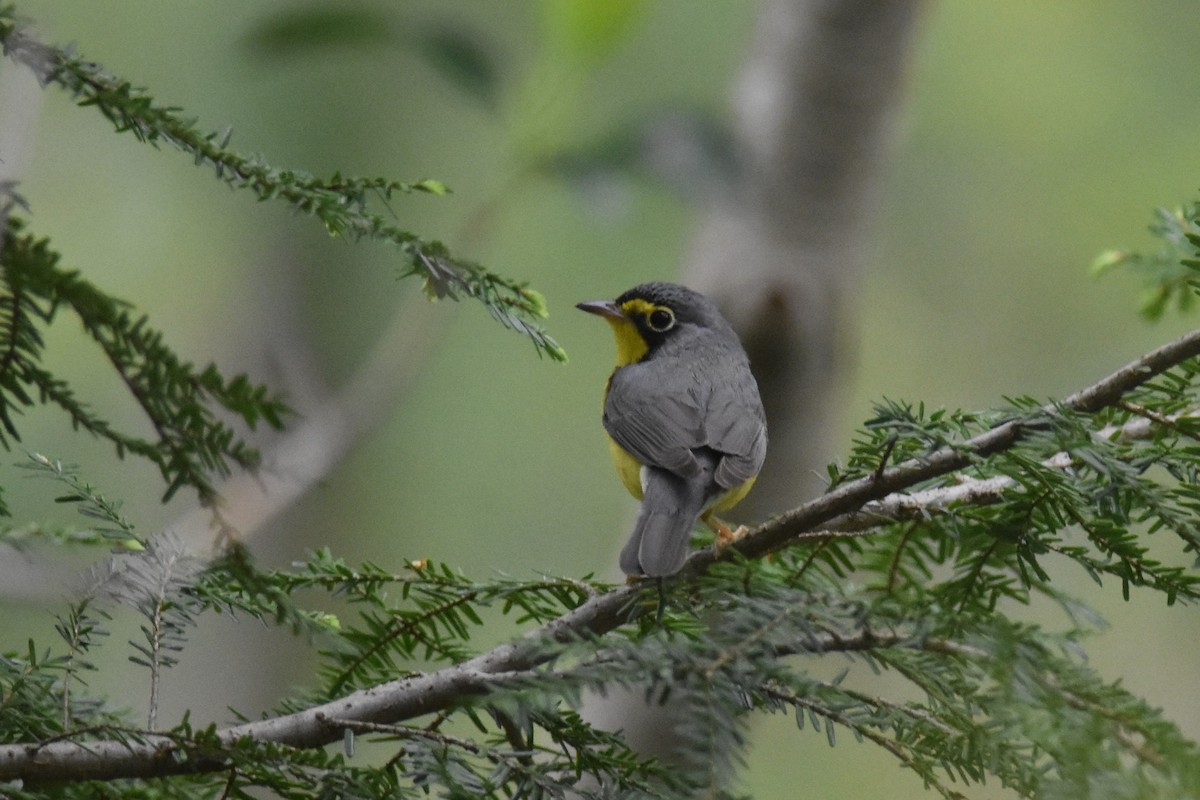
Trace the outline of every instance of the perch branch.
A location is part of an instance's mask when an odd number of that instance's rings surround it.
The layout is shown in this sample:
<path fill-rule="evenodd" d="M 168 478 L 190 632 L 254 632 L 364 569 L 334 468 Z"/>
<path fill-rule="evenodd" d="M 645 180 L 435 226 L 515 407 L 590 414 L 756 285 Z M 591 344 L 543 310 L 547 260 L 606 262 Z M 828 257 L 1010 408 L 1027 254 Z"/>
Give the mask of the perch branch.
<path fill-rule="evenodd" d="M 554 654 L 545 641 L 566 642 L 607 633 L 636 615 L 642 590 L 639 585 L 619 587 L 596 596 L 558 618 L 517 639 L 457 665 L 376 685 L 306 710 L 227 727 L 218 731 L 219 741 L 230 746 L 243 738 L 301 748 L 319 747 L 340 739 L 341 731 L 330 728 L 329 719 L 389 725 L 442 711 L 464 696 L 486 694 L 503 681 L 503 674 L 532 669 L 546 662 Z M 730 546 L 751 559 L 796 543 L 816 529 L 841 530 L 870 504 L 918 484 L 960 470 L 981 457 L 1003 451 L 1017 444 L 1035 423 L 1016 418 L 975 437 L 840 486 L 819 497 L 762 524 Z M 226 763 L 209 753 L 191 759 L 185 744 L 166 734 L 145 736 L 137 741 L 78 741 L 67 739 L 0 746 L 0 780 L 49 781 L 139 778 L 228 769 Z M 1121 402 L 1123 395 L 1163 372 L 1200 353 L 1200 330 L 1196 330 L 1143 356 L 1042 412 L 1054 415 L 1060 408 L 1088 414 Z M 685 580 L 703 574 L 722 555 L 710 549 L 693 553 L 680 576 Z M 846 646 L 848 641 L 830 643 L 832 649 Z"/>

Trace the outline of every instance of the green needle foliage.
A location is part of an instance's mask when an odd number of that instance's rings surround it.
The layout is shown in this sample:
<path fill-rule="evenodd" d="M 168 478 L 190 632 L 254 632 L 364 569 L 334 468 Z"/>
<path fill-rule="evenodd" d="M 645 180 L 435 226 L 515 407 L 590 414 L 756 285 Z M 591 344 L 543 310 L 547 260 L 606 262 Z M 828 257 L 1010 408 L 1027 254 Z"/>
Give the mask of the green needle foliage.
<path fill-rule="evenodd" d="M 1164 242 L 1162 250 L 1153 254 L 1136 253 L 1122 250 L 1111 250 L 1101 254 L 1094 262 L 1092 268 L 1094 274 L 1103 275 L 1118 267 L 1131 270 L 1142 277 L 1146 287 L 1140 305 L 1141 313 L 1151 319 L 1158 319 L 1173 303 L 1181 310 L 1189 310 L 1194 304 L 1196 291 L 1200 286 L 1200 203 L 1192 203 L 1172 210 L 1161 208 L 1156 211 L 1156 220 L 1149 229 Z"/>
<path fill-rule="evenodd" d="M 166 484 L 164 501 L 184 486 L 195 488 L 206 503 L 214 498 L 213 478 L 228 475 L 230 462 L 243 467 L 255 467 L 259 456 L 216 416 L 219 408 L 235 414 L 253 429 L 261 420 L 278 429 L 288 409 L 283 402 L 242 374 L 226 380 L 212 363 L 201 369 L 181 360 L 164 342 L 162 334 L 150 326 L 148 318 L 79 276 L 79 272 L 65 269 L 46 239 L 25 232 L 26 222 L 9 213 L 3 235 L 0 265 L 3 269 L 0 296 L 0 441 L 6 448 L 20 438 L 16 418 L 22 408 L 38 404 L 56 405 L 67 413 L 73 426 L 112 442 L 119 457 L 129 453 L 145 458 L 157 465 Z M 158 439 L 150 440 L 115 429 L 80 400 L 69 384 L 41 366 L 44 348 L 43 330 L 64 307 L 74 313 L 154 427 Z"/>
<path fill-rule="evenodd" d="M 1097 394 L 1086 404 L 1013 398 L 996 410 L 967 413 L 883 400 L 857 435 L 845 464 L 830 468 L 830 492 L 805 506 L 813 523 L 791 532 L 789 511 L 720 553 L 701 551 L 671 582 L 614 587 L 585 578 L 473 579 L 445 564 L 353 565 L 322 549 L 285 570 L 263 570 L 237 545 L 204 564 L 169 536 L 141 537 L 116 503 L 55 459 L 32 453 L 23 467 L 56 484 L 85 520 L 81 528 L 0 527 L 0 542 L 22 547 L 89 544 L 111 551 L 57 618 L 55 643 L 0 642 L 0 797 L 287 798 L 611 798 L 727 796 L 745 751 L 748 727 L 757 714 L 789 714 L 801 734 L 843 747 L 847 737 L 885 752 L 941 797 L 962 798 L 989 780 L 1027 798 L 1189 798 L 1200 796 L 1200 749 L 1163 713 L 1088 665 L 1083 645 L 1105 625 L 1092 609 L 1062 588 L 1062 576 L 1081 571 L 1105 590 L 1159 597 L 1163 615 L 1200 601 L 1200 365 L 1194 340 L 1160 369 L 1125 368 L 1120 389 Z M 17 440 L 19 411 L 39 403 L 60 407 L 75 425 L 159 466 L 168 496 L 184 486 L 213 501 L 213 478 L 256 458 L 219 415 L 279 427 L 288 409 L 263 386 L 179 360 L 145 318 L 61 264 L 48 240 L 29 231 L 29 211 L 10 186 L 2 186 L 0 269 L 0 442 Z M 563 354 L 532 322 L 546 311 L 540 295 L 392 225 L 369 211 L 369 200 L 409 191 L 442 192 L 441 184 L 334 178 L 324 181 L 228 151 L 228 136 L 209 133 L 74 54 L 40 45 L 18 30 L 12 6 L 0 7 L 0 39 L 6 54 L 146 143 L 166 142 L 213 168 L 220 181 L 318 217 L 333 234 L 389 241 L 433 297 L 473 297 L 555 359 Z M 310 684 L 265 716 L 247 714 L 229 726 L 157 719 L 163 673 L 177 661 L 192 629 L 217 613 L 280 626 L 309 641 L 320 664 Z M 42 365 L 44 330 L 62 309 L 78 319 L 153 424 L 154 439 L 115 430 Z M 640 757 L 614 732 L 599 730 L 580 716 L 585 697 L 631 690 L 683 721 L 684 744 L 671 764 Z M 1200 241 L 1194 204 L 1156 228 L 1168 245 L 1162 256 L 1106 256 L 1148 274 L 1167 302 L 1190 303 Z M 88 689 L 102 648 L 126 654 L 150 701 L 146 724 Z M 526 633 L 495 646 L 483 635 L 502 618 Z M 133 617 L 139 632 L 124 644 L 107 635 L 108 623 Z M 939 462 L 950 452 L 954 465 L 901 484 L 904 472 Z M 817 514 L 822 500 L 852 488 L 856 502 Z M 972 444 L 1005 427 L 1019 433 L 985 449 Z"/>
<path fill-rule="evenodd" d="M 252 429 L 261 422 L 278 429 L 289 410 L 282 400 L 245 376 L 225 377 L 213 363 L 199 368 L 179 358 L 143 314 L 82 277 L 80 270 L 64 268 L 48 237 L 34 233 L 29 222 L 31 210 L 11 183 L 0 184 L 0 444 L 7 447 L 20 438 L 18 418 L 22 409 L 48 403 L 65 411 L 74 427 L 110 441 L 121 458 L 128 453 L 150 460 L 160 469 L 166 485 L 164 500 L 185 486 L 196 490 L 205 504 L 214 501 L 214 481 L 227 475 L 232 465 L 253 469 L 259 455 L 220 418 L 228 411 Z M 81 108 L 95 108 L 120 132 L 156 147 L 164 143 L 186 154 L 233 189 L 250 192 L 261 201 L 281 201 L 299 213 L 317 217 L 331 235 L 386 243 L 398 251 L 400 277 L 419 277 L 430 298 L 478 299 L 501 325 L 527 335 L 539 353 L 563 362 L 566 352 L 536 324 L 548 314 L 544 298 L 533 289 L 452 254 L 446 246 L 404 230 L 371 208 L 373 200 L 385 204 L 401 193 L 445 194 L 449 189 L 435 179 L 410 182 L 333 175 L 325 180 L 299 170 L 274 167 L 259 156 L 243 156 L 228 148 L 232 131 L 204 132 L 177 108 L 157 104 L 147 91 L 110 74 L 70 51 L 45 45 L 25 33 L 13 4 L 0 5 L 0 49 L 13 63 L 32 71 L 44 85 L 66 90 Z M 43 367 L 45 330 L 63 309 L 74 313 L 147 417 L 155 433 L 150 439 L 117 429 L 89 406 L 66 381 Z"/>
<path fill-rule="evenodd" d="M 1200 601 L 1197 395 L 1200 369 L 1195 357 L 1180 356 L 1175 366 L 1084 413 L 1067 403 L 1045 405 L 1020 397 L 994 413 L 947 413 L 896 402 L 882 402 L 860 433 L 845 467 L 831 470 L 835 487 L 886 479 L 886 464 L 919 464 L 1008 423 L 1024 431 L 1012 444 L 839 517 L 846 529 L 817 527 L 761 558 L 746 558 L 737 547 L 665 586 L 618 587 L 564 578 L 472 580 L 446 565 L 412 561 L 396 572 L 374 564 L 352 566 L 323 549 L 288 570 L 262 571 L 237 548 L 202 569 L 182 569 L 169 540 L 121 551 L 59 619 L 60 646 L 13 648 L 0 661 L 0 743 L 0 778 L 27 776 L 7 790 L 12 797 L 45 797 L 38 775 L 11 765 L 32 745 L 56 764 L 55 797 L 117 790 L 71 759 L 146 753 L 139 766 L 112 765 L 106 777 L 166 776 L 132 784 L 140 797 L 268 791 L 282 797 L 691 797 L 713 789 L 724 796 L 741 759 L 755 714 L 785 714 L 835 747 L 850 739 L 881 749 L 942 797 L 970 797 L 973 786 L 995 781 L 1023 797 L 1193 798 L 1200 789 L 1200 749 L 1164 713 L 1088 666 L 1082 645 L 1105 624 L 1087 605 L 1060 588 L 1061 575 L 1077 568 L 1106 589 L 1157 594 L 1166 609 Z M 194 623 L 214 611 L 284 626 L 312 641 L 321 660 L 311 688 L 282 702 L 276 716 L 227 728 L 142 728 L 87 693 L 85 680 L 109 617 L 124 612 L 141 617 L 143 639 L 130 643 L 151 694 Z M 632 689 L 684 721 L 685 744 L 671 766 L 637 756 L 617 734 L 593 728 L 578 713 L 585 695 Z M 67 496 L 112 537 L 134 535 L 117 508 L 67 469 L 36 455 L 30 467 L 67 487 Z M 500 615 L 530 629 L 523 638 L 485 650 L 472 643 Z M 1048 605 L 1062 612 L 1053 626 L 1025 621 L 1023 610 Z M 769 522 L 747 536 L 751 542 L 781 523 Z"/>
<path fill-rule="evenodd" d="M 163 142 L 191 156 L 197 165 L 211 166 L 216 177 L 234 189 L 250 191 L 261 201 L 279 200 L 297 212 L 318 217 L 331 235 L 376 240 L 392 245 L 401 257 L 400 275 L 421 277 L 430 298 L 473 298 L 483 303 L 498 322 L 529 337 L 539 353 L 564 362 L 566 352 L 535 323 L 548 315 L 544 297 L 523 283 L 495 274 L 478 264 L 453 256 L 442 242 L 428 241 L 389 222 L 384 216 L 369 210 L 372 196 L 386 203 L 396 194 L 417 192 L 441 196 L 449 191 L 443 183 L 430 179 L 405 183 L 381 178 L 343 177 L 339 172 L 324 180 L 299 170 L 272 167 L 259 156 L 243 156 L 229 149 L 232 130 L 204 132 L 177 107 L 157 105 L 149 93 L 66 50 L 46 46 L 22 33 L 14 5 L 0 6 L 0 41 L 4 54 L 33 71 L 44 84 L 57 86 L 70 93 L 80 107 L 94 107 L 106 117 L 118 133 L 132 133 L 138 140 L 156 146 Z"/>

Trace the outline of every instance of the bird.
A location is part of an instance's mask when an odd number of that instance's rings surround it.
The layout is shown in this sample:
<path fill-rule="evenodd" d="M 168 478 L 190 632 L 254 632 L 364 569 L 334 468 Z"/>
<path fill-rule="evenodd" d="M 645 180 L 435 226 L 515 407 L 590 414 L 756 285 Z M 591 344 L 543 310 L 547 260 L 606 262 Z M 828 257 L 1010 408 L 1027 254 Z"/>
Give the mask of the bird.
<path fill-rule="evenodd" d="M 739 536 L 715 516 L 740 502 L 753 485 L 765 459 L 767 443 L 765 415 L 749 359 L 735 331 L 709 298 L 683 285 L 649 281 L 629 289 L 615 299 L 577 303 L 577 308 L 607 320 L 615 336 L 617 361 L 604 391 L 603 420 L 615 469 L 626 489 L 641 502 L 638 518 L 618 560 L 622 571 L 631 578 L 642 576 L 661 579 L 677 574 L 686 559 L 691 531 L 699 519 L 717 531 L 718 545 Z"/>

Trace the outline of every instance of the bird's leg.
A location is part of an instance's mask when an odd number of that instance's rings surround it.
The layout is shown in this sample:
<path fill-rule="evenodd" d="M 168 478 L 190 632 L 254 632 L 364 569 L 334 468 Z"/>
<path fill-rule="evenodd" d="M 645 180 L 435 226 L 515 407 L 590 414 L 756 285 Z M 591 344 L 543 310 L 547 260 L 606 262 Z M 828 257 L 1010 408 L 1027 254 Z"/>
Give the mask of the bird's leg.
<path fill-rule="evenodd" d="M 745 525 L 739 525 L 736 530 L 731 530 L 729 526 L 721 520 L 714 516 L 706 516 L 703 521 L 714 531 L 716 536 L 714 544 L 715 551 L 719 552 L 742 537 L 749 531 Z"/>
<path fill-rule="evenodd" d="M 665 590 L 664 577 L 659 577 L 651 578 L 647 576 L 638 574 L 640 575 L 630 575 L 626 577 L 625 584 L 629 586 L 644 585 L 644 581 L 654 580 L 657 589 L 658 599 L 657 608 L 655 617 L 657 623 L 661 623 L 664 615 L 667 600 Z"/>

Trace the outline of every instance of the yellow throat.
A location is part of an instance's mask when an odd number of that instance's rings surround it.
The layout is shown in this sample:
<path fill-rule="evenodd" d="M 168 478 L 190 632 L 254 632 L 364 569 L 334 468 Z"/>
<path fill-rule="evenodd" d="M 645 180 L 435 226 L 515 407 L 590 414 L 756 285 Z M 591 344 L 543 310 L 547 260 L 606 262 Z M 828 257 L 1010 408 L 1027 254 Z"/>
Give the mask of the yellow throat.
<path fill-rule="evenodd" d="M 654 309 L 653 305 L 643 300 L 636 299 L 623 303 L 621 309 L 625 316 L 621 317 L 604 317 L 613 329 L 616 345 L 616 369 L 640 361 L 650 348 L 631 318 L 635 315 L 643 315 Z M 644 496 L 641 480 L 641 464 L 610 437 L 608 439 L 611 458 L 620 479 L 632 496 L 639 500 Z"/>
<path fill-rule="evenodd" d="M 634 299 L 628 301 L 621 306 L 624 317 L 604 317 L 612 328 L 616 342 L 617 358 L 616 367 L 620 367 L 640 361 L 648 351 L 648 344 L 632 320 L 633 316 L 644 316 L 657 307 L 643 300 Z"/>

